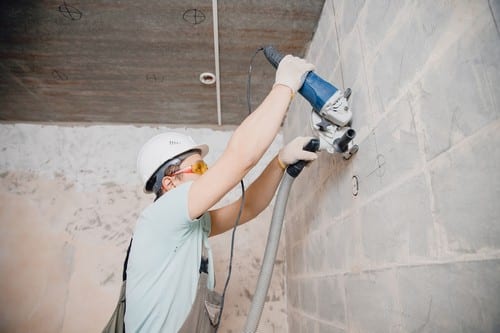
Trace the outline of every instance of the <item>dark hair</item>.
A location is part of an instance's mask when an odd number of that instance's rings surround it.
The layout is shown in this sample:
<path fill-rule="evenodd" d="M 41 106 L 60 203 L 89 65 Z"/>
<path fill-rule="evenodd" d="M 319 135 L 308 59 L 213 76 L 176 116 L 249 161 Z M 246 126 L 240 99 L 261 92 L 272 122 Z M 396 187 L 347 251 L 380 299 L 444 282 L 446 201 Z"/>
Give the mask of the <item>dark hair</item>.
<path fill-rule="evenodd" d="M 152 192 L 154 192 L 156 196 L 155 201 L 163 194 L 162 185 L 162 181 L 165 176 L 169 176 L 176 172 L 176 171 L 180 170 L 180 165 L 183 160 L 176 158 L 168 161 L 163 165 L 159 169 L 150 180 L 152 184 L 151 187 Z"/>

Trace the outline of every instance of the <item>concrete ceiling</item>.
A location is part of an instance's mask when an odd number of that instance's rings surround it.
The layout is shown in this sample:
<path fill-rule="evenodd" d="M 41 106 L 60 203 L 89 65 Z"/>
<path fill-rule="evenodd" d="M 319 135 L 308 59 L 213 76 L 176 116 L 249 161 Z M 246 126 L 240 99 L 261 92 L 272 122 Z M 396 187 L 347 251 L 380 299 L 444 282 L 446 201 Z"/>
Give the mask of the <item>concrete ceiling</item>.
<path fill-rule="evenodd" d="M 71 1 L 32 1 L 2 1 L 0 20 L 0 121 L 122 123 L 154 123 L 210 126 L 218 123 L 216 96 L 216 85 L 203 85 L 198 78 L 202 72 L 215 72 L 212 1 L 149 0 L 111 1 L 107 0 Z M 285 53 L 291 53 L 302 56 L 312 37 L 320 15 L 324 0 L 220 0 L 218 5 L 222 125 L 238 125 L 248 113 L 246 98 L 247 75 L 251 57 L 261 45 L 272 44 Z M 274 71 L 260 52 L 255 58 L 252 75 L 252 106 L 256 106 L 273 84 Z"/>

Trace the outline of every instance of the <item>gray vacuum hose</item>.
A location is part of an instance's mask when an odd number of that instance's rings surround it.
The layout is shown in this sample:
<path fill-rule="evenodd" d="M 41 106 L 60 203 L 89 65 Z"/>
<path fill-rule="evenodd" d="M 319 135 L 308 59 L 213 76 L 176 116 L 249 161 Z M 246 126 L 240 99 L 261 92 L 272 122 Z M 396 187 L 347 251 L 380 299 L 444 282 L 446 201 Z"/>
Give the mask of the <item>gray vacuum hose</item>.
<path fill-rule="evenodd" d="M 285 173 L 280 185 L 276 199 L 269 231 L 264 257 L 255 292 L 246 322 L 243 331 L 245 333 L 255 333 L 257 329 L 264 306 L 265 301 L 273 272 L 274 264 L 278 248 L 286 207 L 291 187 L 295 178 Z"/>

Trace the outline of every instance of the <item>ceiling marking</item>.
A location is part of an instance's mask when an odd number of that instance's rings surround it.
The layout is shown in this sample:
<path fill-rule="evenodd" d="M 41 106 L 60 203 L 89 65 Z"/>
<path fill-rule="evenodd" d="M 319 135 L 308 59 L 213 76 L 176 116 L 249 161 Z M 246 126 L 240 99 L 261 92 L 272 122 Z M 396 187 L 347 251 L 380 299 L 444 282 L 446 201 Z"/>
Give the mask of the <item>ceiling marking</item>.
<path fill-rule="evenodd" d="M 73 6 L 69 5 L 64 1 L 63 0 L 63 4 L 62 4 L 58 7 L 58 11 L 66 18 L 74 21 L 76 20 L 80 20 L 83 14 L 80 10 Z"/>
<path fill-rule="evenodd" d="M 58 70 L 53 70 L 52 73 L 53 78 L 57 80 L 65 81 L 68 80 L 68 76 L 63 72 Z"/>
<path fill-rule="evenodd" d="M 164 82 L 165 80 L 165 75 L 161 75 L 156 73 L 147 73 L 146 76 L 146 80 L 150 82 L 159 83 Z"/>
<path fill-rule="evenodd" d="M 201 11 L 197 9 L 190 9 L 186 11 L 185 11 L 183 15 L 183 19 L 187 22 L 188 22 L 194 25 L 197 25 L 203 22 L 206 18 L 205 14 Z"/>

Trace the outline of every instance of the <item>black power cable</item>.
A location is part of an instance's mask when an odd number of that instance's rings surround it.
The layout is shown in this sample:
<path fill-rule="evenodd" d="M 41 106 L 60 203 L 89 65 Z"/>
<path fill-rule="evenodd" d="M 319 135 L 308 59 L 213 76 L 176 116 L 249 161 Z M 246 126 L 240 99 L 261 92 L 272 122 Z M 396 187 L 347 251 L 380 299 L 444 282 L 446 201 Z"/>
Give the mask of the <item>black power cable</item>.
<path fill-rule="evenodd" d="M 224 307 L 225 296 L 231 275 L 232 269 L 232 264 L 234 251 L 234 247 L 235 233 L 241 217 L 244 205 L 245 197 L 245 187 L 242 179 L 240 182 L 242 193 L 240 206 L 238 214 L 232 232 L 230 252 L 230 257 L 228 267 L 228 272 L 225 284 L 221 298 L 221 308 L 219 317 L 219 321 L 216 327 L 215 333 L 218 331 L 222 318 L 223 311 Z M 248 73 L 247 88 L 247 103 L 249 115 L 252 112 L 251 107 L 251 79 L 252 67 L 253 61 L 258 52 L 263 51 L 262 46 L 256 50 L 251 59 Z"/>
<path fill-rule="evenodd" d="M 234 249 L 235 233 L 241 217 L 244 205 L 245 197 L 245 189 L 244 184 L 242 179 L 240 183 L 242 191 L 241 201 L 239 211 L 233 228 L 231 240 L 230 256 L 228 268 L 228 272 L 226 280 L 221 299 L 221 308 L 219 317 L 219 321 L 216 328 L 215 333 L 217 333 L 220 323 L 222 319 L 222 312 L 223 314 L 225 296 L 231 275 L 232 269 L 232 264 Z"/>
<path fill-rule="evenodd" d="M 261 51 L 265 50 L 263 49 L 265 48 L 261 47 L 257 49 L 251 58 L 250 64 L 249 67 L 247 83 L 247 101 L 248 113 L 249 115 L 252 111 L 251 102 L 251 81 L 252 67 L 255 56 Z"/>

